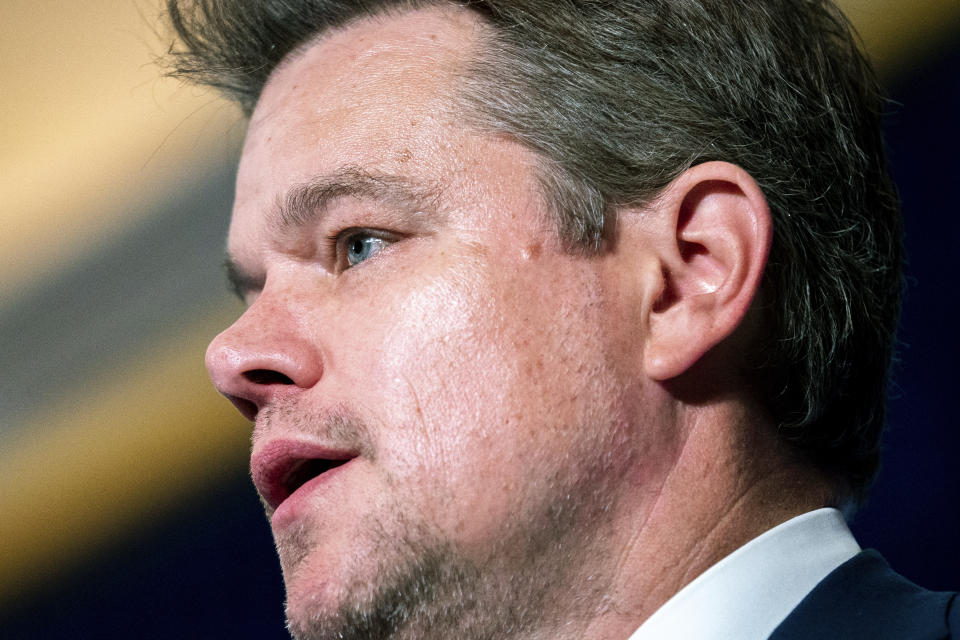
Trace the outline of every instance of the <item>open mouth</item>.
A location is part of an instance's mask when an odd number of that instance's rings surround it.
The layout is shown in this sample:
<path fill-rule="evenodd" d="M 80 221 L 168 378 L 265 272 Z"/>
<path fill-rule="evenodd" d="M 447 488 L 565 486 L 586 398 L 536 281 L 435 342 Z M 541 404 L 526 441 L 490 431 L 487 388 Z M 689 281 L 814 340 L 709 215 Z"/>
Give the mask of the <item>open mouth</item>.
<path fill-rule="evenodd" d="M 346 463 L 347 459 L 332 460 L 328 459 L 306 459 L 298 462 L 288 471 L 278 493 L 281 502 L 310 480 Z"/>
<path fill-rule="evenodd" d="M 251 475 L 258 491 L 268 506 L 270 511 L 275 511 L 283 502 L 304 485 L 328 473 L 352 460 L 357 455 L 352 453 L 322 449 L 299 443 L 283 442 L 274 442 L 254 454 L 251 461 Z"/>

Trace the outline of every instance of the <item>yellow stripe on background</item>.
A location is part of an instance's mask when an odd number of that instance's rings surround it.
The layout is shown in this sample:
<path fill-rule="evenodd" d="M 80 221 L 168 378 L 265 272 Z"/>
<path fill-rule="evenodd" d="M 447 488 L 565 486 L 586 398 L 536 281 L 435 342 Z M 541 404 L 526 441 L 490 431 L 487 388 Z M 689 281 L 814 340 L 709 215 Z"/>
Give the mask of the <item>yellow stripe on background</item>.
<path fill-rule="evenodd" d="M 24 434 L 0 458 L 0 608 L 44 583 L 57 579 L 87 553 L 163 516 L 173 505 L 201 492 L 217 479 L 247 467 L 250 428 L 228 402 L 213 391 L 203 367 L 203 355 L 207 340 L 230 321 L 230 314 L 219 314 L 187 329 L 170 344 L 165 344 L 84 385 L 97 393 L 87 396 L 82 390 L 73 397 L 62 399 L 55 408 L 31 420 Z"/>
<path fill-rule="evenodd" d="M 236 154 L 243 127 L 237 110 L 213 93 L 162 78 L 156 58 L 168 49 L 170 39 L 160 24 L 160 0 L 84 0 L 80 3 L 57 0 L 4 0 L 0 14 L 0 218 L 4 224 L 0 239 L 0 301 L 67 267 L 106 239 L 120 235 L 153 208 L 148 205 L 187 185 L 199 166 L 212 164 Z"/>
<path fill-rule="evenodd" d="M 865 48 L 883 76 L 889 80 L 943 43 L 947 38 L 960 36 L 960 0 L 838 0 L 838 4 L 854 25 L 862 38 Z"/>

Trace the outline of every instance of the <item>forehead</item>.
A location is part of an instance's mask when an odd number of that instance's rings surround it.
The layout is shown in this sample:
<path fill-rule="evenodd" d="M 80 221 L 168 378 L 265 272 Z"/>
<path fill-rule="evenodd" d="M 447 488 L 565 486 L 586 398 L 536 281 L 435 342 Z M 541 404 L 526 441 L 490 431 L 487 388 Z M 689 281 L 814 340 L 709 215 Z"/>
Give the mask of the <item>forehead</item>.
<path fill-rule="evenodd" d="M 237 207 L 265 205 L 268 198 L 292 185 L 345 166 L 373 167 L 390 172 L 415 160 L 418 167 L 429 168 L 436 154 L 454 141 L 437 141 L 438 127 L 455 119 L 451 98 L 456 86 L 455 78 L 481 26 L 474 13 L 453 6 L 364 18 L 326 34 L 282 64 L 269 79 L 251 119 L 238 176 Z"/>

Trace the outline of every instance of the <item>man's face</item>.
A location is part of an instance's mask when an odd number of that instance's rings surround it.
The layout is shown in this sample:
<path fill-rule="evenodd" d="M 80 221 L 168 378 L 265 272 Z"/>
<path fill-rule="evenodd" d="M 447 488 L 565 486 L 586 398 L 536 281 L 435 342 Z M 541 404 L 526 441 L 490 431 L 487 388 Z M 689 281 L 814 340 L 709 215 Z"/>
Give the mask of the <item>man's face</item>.
<path fill-rule="evenodd" d="M 251 471 L 270 515 L 285 578 L 291 627 L 306 635 L 349 609 L 364 611 L 391 590 L 425 578 L 427 565 L 444 565 L 438 575 L 471 576 L 476 592 L 498 593 L 503 600 L 525 595 L 543 606 L 553 577 L 578 573 L 585 562 L 584 550 L 602 536 L 640 480 L 631 466 L 662 435 L 635 433 L 643 397 L 632 381 L 630 304 L 619 295 L 616 251 L 599 256 L 576 255 L 562 248 L 536 182 L 533 154 L 503 136 L 478 133 L 459 123 L 452 106 L 457 73 L 476 37 L 477 21 L 466 11 L 436 10 L 360 22 L 327 36 L 273 73 L 252 118 L 239 173 L 228 251 L 248 290 L 248 309 L 234 325 L 215 339 L 207 355 L 215 384 L 256 420 Z M 516 576 L 541 571 L 525 586 Z"/>

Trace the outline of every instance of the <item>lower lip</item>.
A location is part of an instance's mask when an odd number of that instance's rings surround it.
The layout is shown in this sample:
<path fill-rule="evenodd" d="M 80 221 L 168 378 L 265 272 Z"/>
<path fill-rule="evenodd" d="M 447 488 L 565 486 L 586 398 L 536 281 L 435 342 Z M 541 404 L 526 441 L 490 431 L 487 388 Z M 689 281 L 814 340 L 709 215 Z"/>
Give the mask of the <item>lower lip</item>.
<path fill-rule="evenodd" d="M 272 528 L 284 528 L 303 517 L 310 508 L 311 499 L 316 497 L 317 493 L 325 489 L 329 489 L 329 484 L 337 480 L 344 470 L 353 464 L 355 458 L 327 471 L 303 484 L 279 505 L 271 517 Z"/>

